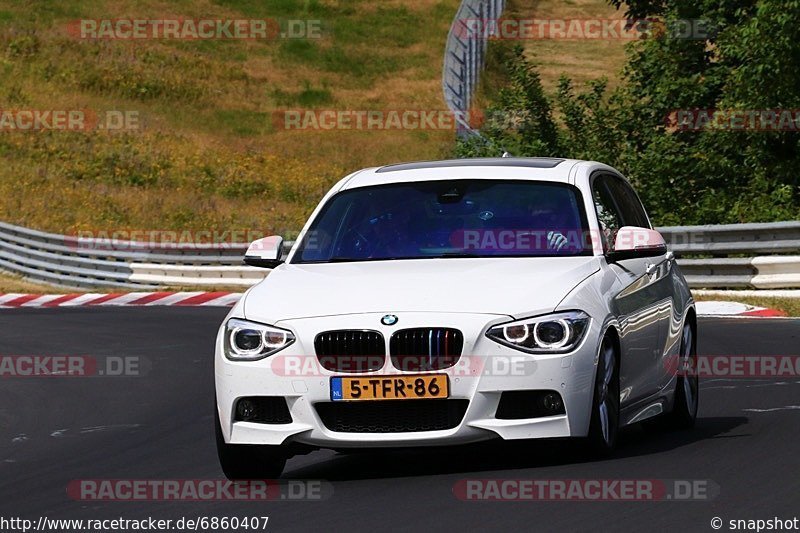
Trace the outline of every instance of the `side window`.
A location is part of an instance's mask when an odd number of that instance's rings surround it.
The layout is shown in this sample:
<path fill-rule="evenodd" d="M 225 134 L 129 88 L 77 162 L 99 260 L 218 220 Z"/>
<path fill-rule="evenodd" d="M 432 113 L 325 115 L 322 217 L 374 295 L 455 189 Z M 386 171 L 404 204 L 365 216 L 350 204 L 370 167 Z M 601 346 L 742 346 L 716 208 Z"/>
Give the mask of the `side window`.
<path fill-rule="evenodd" d="M 623 224 L 621 215 L 608 188 L 607 184 L 609 180 L 607 176 L 600 176 L 593 181 L 592 188 L 593 201 L 600 226 L 601 234 L 604 250 L 609 251 L 611 247 L 617 232 Z"/>
<path fill-rule="evenodd" d="M 623 225 L 647 228 L 651 228 L 644 209 L 638 197 L 631 187 L 621 178 L 609 176 L 605 179 L 612 197 L 615 199 L 621 213 Z"/>

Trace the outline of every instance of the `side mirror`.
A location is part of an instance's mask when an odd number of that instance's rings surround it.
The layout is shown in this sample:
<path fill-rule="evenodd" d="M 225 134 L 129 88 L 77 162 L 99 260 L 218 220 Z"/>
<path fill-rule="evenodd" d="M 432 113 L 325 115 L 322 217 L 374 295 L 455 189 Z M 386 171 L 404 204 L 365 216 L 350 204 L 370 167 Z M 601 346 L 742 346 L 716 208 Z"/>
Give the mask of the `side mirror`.
<path fill-rule="evenodd" d="M 609 260 L 614 261 L 636 258 L 652 257 L 662 255 L 667 253 L 667 247 L 663 236 L 657 231 L 645 228 L 629 226 L 624 226 L 617 231 L 613 250 L 608 254 Z"/>
<path fill-rule="evenodd" d="M 263 268 L 274 268 L 283 263 L 281 259 L 282 255 L 283 238 L 279 236 L 270 236 L 252 242 L 249 246 L 244 258 L 244 263 L 251 266 Z"/>

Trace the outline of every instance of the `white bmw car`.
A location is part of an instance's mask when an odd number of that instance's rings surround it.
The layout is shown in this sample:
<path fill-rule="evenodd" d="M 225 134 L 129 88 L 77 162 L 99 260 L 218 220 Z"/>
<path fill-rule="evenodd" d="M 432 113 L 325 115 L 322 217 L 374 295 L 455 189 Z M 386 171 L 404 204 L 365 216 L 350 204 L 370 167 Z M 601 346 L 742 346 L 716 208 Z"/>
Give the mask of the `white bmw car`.
<path fill-rule="evenodd" d="M 599 454 L 613 451 L 620 427 L 657 417 L 683 427 L 693 426 L 698 408 L 698 378 L 675 370 L 695 363 L 697 327 L 694 303 L 685 279 L 628 181 L 611 167 L 595 162 L 546 158 L 498 158 L 407 163 L 363 170 L 342 178 L 320 202 L 284 261 L 280 236 L 254 241 L 245 258 L 246 264 L 273 269 L 265 279 L 247 291 L 222 324 L 217 337 L 215 361 L 217 443 L 222 470 L 232 480 L 279 477 L 288 456 L 308 450 L 451 445 L 491 439 L 580 438 Z"/>

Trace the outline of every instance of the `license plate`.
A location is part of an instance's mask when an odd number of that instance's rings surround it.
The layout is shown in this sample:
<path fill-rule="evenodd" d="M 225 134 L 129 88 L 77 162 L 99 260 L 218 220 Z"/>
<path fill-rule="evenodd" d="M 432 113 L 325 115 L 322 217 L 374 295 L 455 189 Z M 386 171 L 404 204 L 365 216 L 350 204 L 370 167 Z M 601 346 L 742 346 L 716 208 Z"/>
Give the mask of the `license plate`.
<path fill-rule="evenodd" d="M 336 401 L 389 400 L 431 399 L 444 398 L 449 397 L 449 383 L 447 374 L 430 374 L 426 375 L 388 376 L 354 377 L 331 377 L 331 400 Z"/>

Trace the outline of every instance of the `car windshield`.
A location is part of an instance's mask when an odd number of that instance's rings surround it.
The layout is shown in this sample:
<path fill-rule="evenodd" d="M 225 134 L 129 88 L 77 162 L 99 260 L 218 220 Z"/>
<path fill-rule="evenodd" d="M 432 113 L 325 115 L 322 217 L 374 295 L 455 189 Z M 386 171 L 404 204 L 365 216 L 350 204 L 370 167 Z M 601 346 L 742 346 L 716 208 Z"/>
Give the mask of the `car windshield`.
<path fill-rule="evenodd" d="M 591 254 L 591 247 L 586 241 L 586 222 L 580 194 L 575 187 L 560 183 L 514 180 L 448 180 L 391 184 L 346 190 L 333 196 L 323 207 L 302 239 L 292 263 L 316 263 L 403 259 L 510 256 L 514 257 L 569 256 Z"/>

